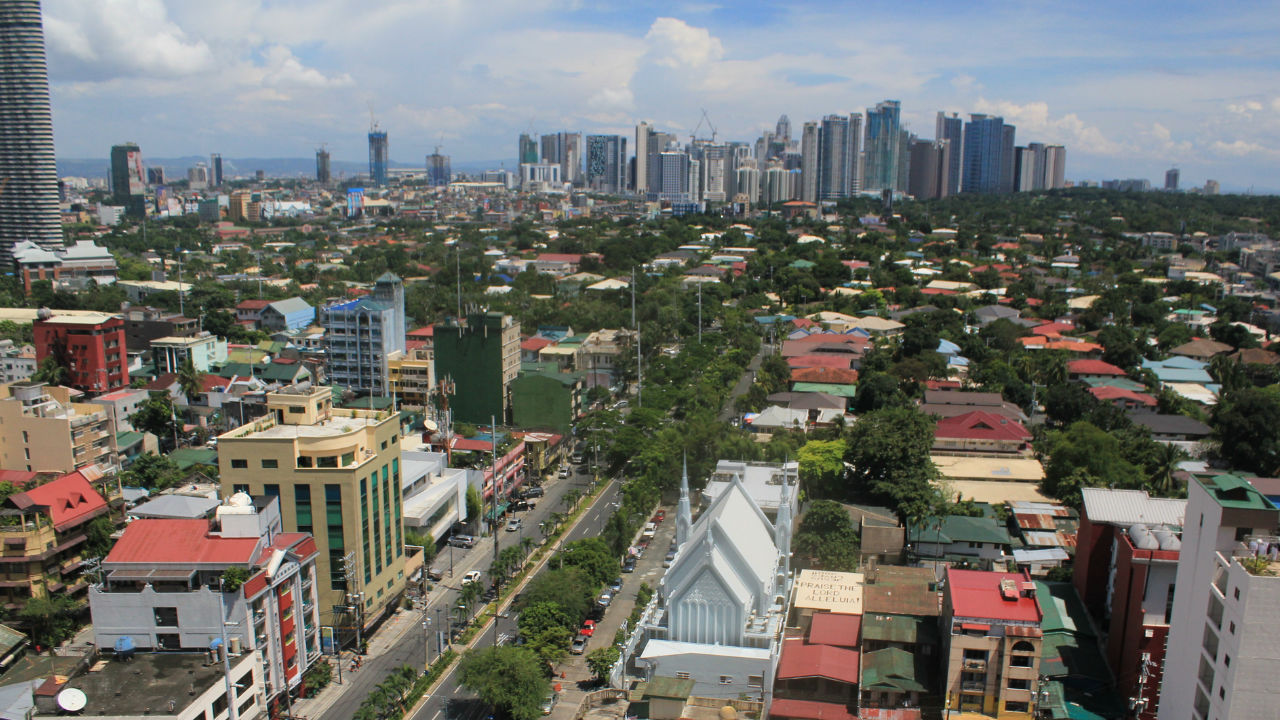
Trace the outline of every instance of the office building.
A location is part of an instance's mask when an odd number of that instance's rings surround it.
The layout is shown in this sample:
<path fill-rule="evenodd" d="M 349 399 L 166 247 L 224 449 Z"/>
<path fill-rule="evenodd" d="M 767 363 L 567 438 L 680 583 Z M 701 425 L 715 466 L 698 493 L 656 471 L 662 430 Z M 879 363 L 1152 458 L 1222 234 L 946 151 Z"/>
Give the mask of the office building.
<path fill-rule="evenodd" d="M 188 169 L 187 176 L 189 187 L 193 190 L 199 190 L 206 189 L 210 184 L 210 175 L 209 168 L 202 163 L 199 163 L 195 166 Z"/>
<path fill-rule="evenodd" d="M 1003 165 L 1002 155 L 1005 139 L 1003 118 L 980 114 L 971 114 L 970 121 L 965 125 L 964 138 L 962 182 L 961 189 L 966 193 L 994 194 L 1000 190 Z"/>
<path fill-rule="evenodd" d="M 855 136 L 860 130 L 860 116 L 856 114 L 850 116 L 830 115 L 823 118 L 819 136 L 817 194 L 819 200 L 833 201 L 848 197 L 855 192 L 853 176 L 856 167 L 859 142 Z"/>
<path fill-rule="evenodd" d="M 378 278 L 370 295 L 328 306 L 321 310 L 321 324 L 324 328 L 329 380 L 332 384 L 375 396 L 389 396 L 389 376 L 387 360 L 391 353 L 405 350 L 405 319 L 403 282 L 389 271 Z"/>
<path fill-rule="evenodd" d="M 1043 179 L 1042 170 L 1042 162 L 1044 158 L 1043 145 L 1037 152 L 1036 143 L 1032 143 L 1027 147 L 1015 147 L 1014 192 L 1025 192 L 1040 189 L 1035 187 L 1037 181 Z"/>
<path fill-rule="evenodd" d="M 661 154 L 665 152 L 672 152 L 678 150 L 678 142 L 675 134 L 651 131 L 649 135 L 646 166 L 647 170 L 647 184 L 649 197 L 661 192 L 660 187 L 662 183 L 663 172 L 661 160 Z"/>
<path fill-rule="evenodd" d="M 697 161 L 699 165 L 695 174 L 699 181 L 697 191 L 692 197 L 696 200 L 700 199 L 709 202 L 724 203 L 729 197 L 728 192 L 729 152 L 727 146 L 723 144 L 700 142 L 697 147 Z"/>
<path fill-rule="evenodd" d="M 33 324 L 34 341 L 38 362 L 43 363 L 49 357 L 66 370 L 66 385 L 87 392 L 102 393 L 128 386 L 129 382 L 124 323 L 120 316 L 102 313 L 85 315 L 51 315 L 44 309 Z"/>
<path fill-rule="evenodd" d="M 952 710 L 1001 718 L 1032 718 L 1039 687 L 1039 671 L 1043 638 L 1041 628 L 1042 612 L 1036 596 L 1035 584 L 1026 575 L 947 568 L 944 588 L 942 620 L 944 679 L 943 691 L 947 707 Z"/>
<path fill-rule="evenodd" d="M 19 242 L 29 240 L 48 249 L 58 249 L 63 244 L 48 81 L 40 4 L 39 0 L 14 0 L 0 5 L 0 139 L 0 178 L 4 178 L 5 186 L 0 195 L 0 262 L 7 264 L 10 249 Z"/>
<path fill-rule="evenodd" d="M 211 155 L 209 183 L 214 187 L 221 187 L 224 181 L 223 172 L 223 161 L 222 157 L 218 152 Z"/>
<path fill-rule="evenodd" d="M 6 579 L 0 587 L 0 600 L 13 612 L 32 600 L 59 596 L 81 602 L 92 578 L 85 572 L 86 560 L 82 553 L 88 524 L 96 518 L 110 516 L 109 503 L 120 499 L 118 477 L 102 475 L 95 467 L 64 474 L 49 482 L 37 485 L 34 472 L 27 480 L 33 487 L 10 495 L 0 505 L 5 521 L 3 557 Z"/>
<path fill-rule="evenodd" d="M 109 411 L 102 406 L 72 401 L 72 391 L 66 387 L 46 386 L 44 382 L 25 381 L 0 386 L 0 422 L 6 430 L 0 434 L 0 469 L 42 472 L 69 473 L 86 467 L 102 475 L 113 473 L 116 466 L 115 436 Z"/>
<path fill-rule="evenodd" d="M 581 133 L 561 132 L 541 136 L 542 162 L 558 164 L 560 168 L 560 176 L 563 182 L 579 185 L 582 183 L 583 146 L 583 137 Z"/>
<path fill-rule="evenodd" d="M 801 138 L 801 167 L 802 173 L 799 200 L 816 204 L 818 195 L 819 164 L 820 130 L 818 123 L 814 122 L 806 122 L 803 126 Z"/>
<path fill-rule="evenodd" d="M 1061 145 L 1047 145 L 1045 149 L 1045 159 L 1043 175 L 1046 189 L 1061 189 L 1067 187 L 1065 179 L 1066 149 Z"/>
<path fill-rule="evenodd" d="M 918 199 L 924 200 L 946 197 L 950 165 L 950 143 L 946 141 L 917 140 L 911 144 L 910 153 L 908 193 Z"/>
<path fill-rule="evenodd" d="M 520 371 L 520 323 L 511 316 L 498 312 L 468 315 L 465 319 L 455 318 L 435 326 L 433 345 L 435 356 L 435 378 L 439 381 L 450 381 L 452 390 L 448 400 L 456 421 L 480 425 L 495 421 L 502 424 L 510 421 L 511 403 L 510 385 Z"/>
<path fill-rule="evenodd" d="M 867 109 L 864 169 L 861 191 L 878 192 L 886 189 L 893 190 L 898 189 L 900 155 L 902 140 L 900 132 L 900 105 L 898 101 L 887 100 Z"/>
<path fill-rule="evenodd" d="M 452 180 L 450 156 L 440 154 L 438 147 L 434 152 L 426 157 L 426 163 L 427 183 L 428 187 L 447 187 Z"/>
<path fill-rule="evenodd" d="M 586 184 L 592 191 L 609 194 L 619 194 L 626 190 L 626 175 L 627 161 L 626 138 L 618 135 L 588 135 L 586 139 L 587 149 L 587 169 Z"/>
<path fill-rule="evenodd" d="M 95 644 L 109 649 L 125 638 L 136 649 L 207 652 L 211 639 L 225 637 L 233 653 L 257 651 L 263 659 L 267 701 L 287 690 L 297 690 L 307 669 L 321 658 L 317 581 L 317 544 L 309 533 L 283 532 L 279 496 L 264 495 L 255 500 L 240 492 L 216 508 L 213 520 L 141 518 L 131 522 L 101 564 L 103 582 L 90 589 L 89 600 Z M 221 583 L 225 572 L 233 567 L 241 570 L 249 578 L 233 589 Z"/>
<path fill-rule="evenodd" d="M 369 158 L 369 169 L 371 184 L 377 187 L 385 186 L 388 181 L 389 150 L 387 133 L 378 129 L 376 122 L 368 134 Z"/>
<path fill-rule="evenodd" d="M 1006 123 L 1002 127 L 1001 166 L 998 193 L 1009 193 L 1015 190 L 1014 182 L 1016 157 L 1015 150 L 1015 136 L 1016 130 L 1015 126 Z"/>
<path fill-rule="evenodd" d="M 1217 195 L 1220 191 L 1220 184 L 1217 180 L 1211 179 L 1207 179 L 1203 188 L 1202 192 L 1207 195 Z"/>
<path fill-rule="evenodd" d="M 961 179 L 963 136 L 963 120 L 954 112 L 950 116 L 940 111 L 937 115 L 935 126 L 935 139 L 948 141 L 950 150 L 948 161 L 946 192 L 947 196 L 954 195 L 960 193 Z"/>
<path fill-rule="evenodd" d="M 635 153 L 633 188 L 637 194 L 646 195 L 648 191 L 648 157 L 652 131 L 652 126 L 646 122 L 639 122 L 636 127 L 635 145 L 634 149 Z"/>
<path fill-rule="evenodd" d="M 563 192 L 563 184 L 561 174 L 561 166 L 557 163 L 540 162 L 521 164 L 521 189 L 532 193 Z"/>
<path fill-rule="evenodd" d="M 243 492 L 252 497 L 278 496 L 284 532 L 311 533 L 316 546 L 317 594 L 321 624 L 336 626 L 343 641 L 353 640 L 356 627 L 369 627 L 385 613 L 395 609 L 405 587 L 398 413 L 393 411 L 333 408 L 331 386 L 294 387 L 266 394 L 267 416 L 219 436 L 218 459 L 223 495 Z"/>
<path fill-rule="evenodd" d="M 330 153 L 326 150 L 321 148 L 316 150 L 316 181 L 322 185 L 327 185 L 331 182 Z"/>
<path fill-rule="evenodd" d="M 402 352 L 397 351 L 390 354 L 387 359 L 390 395 L 396 398 L 400 407 L 413 408 L 426 408 L 430 398 L 435 389 L 434 352 L 430 346 L 409 348 Z"/>
<path fill-rule="evenodd" d="M 124 207 L 127 215 L 140 219 L 145 213 L 145 179 L 140 148 L 133 142 L 111 147 L 111 187 L 113 204 Z"/>
<path fill-rule="evenodd" d="M 165 169 L 160 166 L 146 167 L 147 185 L 153 187 L 165 185 Z"/>
<path fill-rule="evenodd" d="M 761 175 L 754 158 L 748 160 L 737 170 L 735 181 L 737 192 L 735 196 L 744 198 L 747 203 L 754 204 L 759 203 L 761 196 Z"/>
<path fill-rule="evenodd" d="M 574 422 L 583 414 L 586 390 L 582 372 L 560 372 L 553 363 L 524 363 L 521 367 L 517 376 L 510 384 L 512 415 L 512 424 L 520 428 L 547 430 L 566 435 L 572 431 Z"/>
<path fill-rule="evenodd" d="M 50 280 L 53 290 L 81 290 L 91 283 L 110 284 L 116 282 L 118 269 L 114 256 L 106 249 L 91 240 L 79 240 L 74 245 L 50 250 L 29 241 L 24 241 L 14 246 L 12 251 L 15 270 L 24 287 L 25 292 L 30 294 L 33 281 Z"/>
<path fill-rule="evenodd" d="M 1280 526 L 1280 512 L 1270 498 L 1280 496 L 1276 482 L 1225 475 L 1187 477 L 1187 499 L 1159 701 L 1159 720 L 1239 720 L 1277 717 L 1275 679 L 1280 670 L 1280 564 L 1273 559 Z"/>
<path fill-rule="evenodd" d="M 1167 191 L 1172 191 L 1176 192 L 1178 189 L 1180 172 L 1178 168 L 1175 167 L 1165 172 L 1165 178 L 1164 189 Z"/>
<path fill-rule="evenodd" d="M 528 133 L 523 133 L 519 136 L 518 159 L 518 164 L 529 163 L 537 163 L 539 160 L 537 143 Z"/>
<path fill-rule="evenodd" d="M 650 198 L 665 202 L 690 202 L 690 156 L 682 152 L 670 151 L 651 155 Z"/>

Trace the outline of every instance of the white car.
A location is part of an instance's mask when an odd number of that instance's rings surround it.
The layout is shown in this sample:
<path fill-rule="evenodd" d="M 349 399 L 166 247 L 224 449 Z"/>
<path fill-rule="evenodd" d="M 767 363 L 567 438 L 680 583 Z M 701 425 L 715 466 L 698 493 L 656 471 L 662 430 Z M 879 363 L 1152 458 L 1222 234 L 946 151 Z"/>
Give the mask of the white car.
<path fill-rule="evenodd" d="M 481 572 L 474 570 L 466 573 L 461 580 L 461 585 L 467 585 L 473 583 L 478 583 L 481 579 Z"/>
<path fill-rule="evenodd" d="M 654 522 L 645 523 L 642 533 L 642 537 L 646 539 L 650 539 L 654 537 L 658 526 Z"/>
<path fill-rule="evenodd" d="M 611 603 L 612 595 L 609 591 L 606 591 L 601 593 L 597 601 L 598 605 L 603 608 L 608 608 Z"/>

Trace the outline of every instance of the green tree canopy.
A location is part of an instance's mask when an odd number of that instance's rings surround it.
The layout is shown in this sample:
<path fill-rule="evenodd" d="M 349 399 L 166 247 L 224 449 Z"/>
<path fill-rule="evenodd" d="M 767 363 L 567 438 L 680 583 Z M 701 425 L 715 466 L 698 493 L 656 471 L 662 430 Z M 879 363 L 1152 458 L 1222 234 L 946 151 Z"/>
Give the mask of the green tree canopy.
<path fill-rule="evenodd" d="M 536 720 L 541 717 L 541 703 L 550 690 L 550 684 L 542 662 L 535 653 L 525 648 L 501 645 L 496 647 L 470 650 L 463 656 L 458 669 L 459 684 L 477 694 L 481 700 L 515 720 Z"/>
<path fill-rule="evenodd" d="M 887 408 L 869 413 L 858 420 L 849 432 L 845 460 L 852 468 L 849 473 L 850 486 L 855 493 L 861 493 L 892 508 L 904 520 L 931 516 L 943 499 L 932 482 L 938 474 L 930 456 L 934 435 L 935 420 L 913 408 Z"/>
<path fill-rule="evenodd" d="M 829 440 L 809 440 L 799 450 L 797 456 L 800 478 L 811 495 L 822 497 L 839 497 L 845 492 L 844 477 L 845 473 L 844 458 L 846 448 L 843 439 Z"/>
<path fill-rule="evenodd" d="M 572 620 L 571 627 L 576 627 L 577 623 L 587 616 L 595 599 L 595 589 L 599 585 L 580 567 L 565 567 L 548 570 L 541 573 L 530 582 L 523 593 L 519 602 L 521 611 L 525 608 L 544 602 L 550 603 L 562 609 Z"/>
<path fill-rule="evenodd" d="M 556 557 L 563 567 L 574 567 L 581 568 L 589 579 L 595 583 L 594 587 L 598 587 L 614 578 L 618 570 L 618 560 L 603 539 L 597 537 L 591 537 L 567 543 Z"/>
<path fill-rule="evenodd" d="M 151 392 L 148 398 L 129 419 L 131 423 L 138 431 L 154 433 L 162 443 L 170 442 L 178 428 L 175 411 L 172 401 L 167 392 Z"/>
<path fill-rule="evenodd" d="M 1079 420 L 1063 431 L 1051 432 L 1043 445 L 1050 459 L 1045 469 L 1044 492 L 1071 506 L 1080 506 L 1082 487 L 1137 488 L 1144 486 L 1143 472 L 1125 457 L 1120 439 L 1088 422 Z"/>
<path fill-rule="evenodd" d="M 857 569 L 859 554 L 859 538 L 846 509 L 837 502 L 829 500 L 818 500 L 809 505 L 802 518 L 795 537 L 795 549 L 798 554 L 816 558 L 823 569 L 837 571 L 852 571 Z"/>
<path fill-rule="evenodd" d="M 1273 389 L 1246 388 L 1225 395 L 1212 413 L 1213 438 L 1217 444 L 1217 455 L 1233 469 L 1256 473 L 1263 476 L 1273 476 L 1280 471 L 1280 393 Z"/>
<path fill-rule="evenodd" d="M 122 479 L 124 485 L 132 487 L 141 487 L 150 490 L 162 490 L 179 484 L 183 478 L 183 474 L 174 461 L 167 456 L 150 453 L 146 453 L 135 458 L 128 469 L 124 471 Z"/>

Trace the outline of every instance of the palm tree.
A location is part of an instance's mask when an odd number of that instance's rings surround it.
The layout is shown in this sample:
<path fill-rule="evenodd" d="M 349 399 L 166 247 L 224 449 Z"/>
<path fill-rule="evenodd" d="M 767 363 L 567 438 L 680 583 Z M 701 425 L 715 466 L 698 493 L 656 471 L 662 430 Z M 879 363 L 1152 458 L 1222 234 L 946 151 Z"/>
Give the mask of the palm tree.
<path fill-rule="evenodd" d="M 39 382 L 43 382 L 49 385 L 62 385 L 66 382 L 68 375 L 68 371 L 65 365 L 63 365 L 53 353 L 44 359 L 40 364 L 36 372 L 33 374 L 32 379 Z"/>
<path fill-rule="evenodd" d="M 1164 497 L 1173 496 L 1177 485 L 1174 474 L 1177 470 L 1178 463 L 1190 456 L 1183 449 L 1174 445 L 1161 443 L 1156 451 L 1155 458 L 1156 463 L 1155 469 L 1148 478 L 1148 484 L 1155 493 Z"/>
<path fill-rule="evenodd" d="M 179 369 L 177 375 L 177 380 L 180 390 L 187 399 L 189 403 L 193 403 L 203 391 L 202 377 L 200 372 L 195 367 L 191 358 L 187 357 Z"/>

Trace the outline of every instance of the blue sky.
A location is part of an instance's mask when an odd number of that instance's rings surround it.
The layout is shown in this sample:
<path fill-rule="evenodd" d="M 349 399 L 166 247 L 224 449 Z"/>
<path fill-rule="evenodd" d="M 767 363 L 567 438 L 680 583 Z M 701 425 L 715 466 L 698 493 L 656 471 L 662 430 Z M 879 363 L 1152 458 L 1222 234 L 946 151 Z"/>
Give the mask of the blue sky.
<path fill-rule="evenodd" d="M 566 130 L 629 134 L 642 118 L 686 138 L 705 108 L 723 139 L 752 140 L 785 112 L 795 129 L 826 114 L 857 112 L 888 98 L 901 100 L 904 120 L 920 137 L 932 137 L 936 111 L 997 113 L 1018 127 L 1017 141 L 1066 144 L 1068 179 L 1148 177 L 1155 181 L 1173 164 L 1181 168 L 1184 187 L 1217 178 L 1225 188 L 1280 192 L 1280 3 L 816 2 L 586 2 L 570 0 L 223 0 L 205 4 L 174 0 L 44 0 L 57 149 L 60 157 L 104 157 L 113 143 L 133 139 L 150 156 L 198 155 L 305 157 L 322 141 L 340 159 L 362 159 L 371 109 L 389 135 L 392 159 L 416 163 L 438 143 L 456 162 L 513 158 L 518 133 Z"/>

